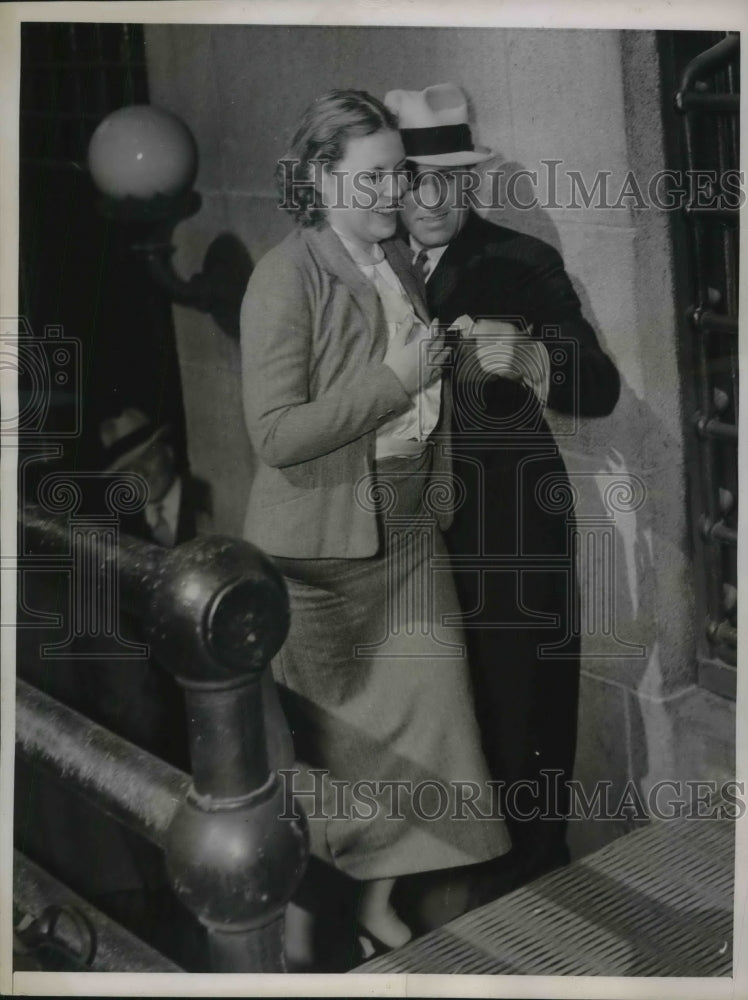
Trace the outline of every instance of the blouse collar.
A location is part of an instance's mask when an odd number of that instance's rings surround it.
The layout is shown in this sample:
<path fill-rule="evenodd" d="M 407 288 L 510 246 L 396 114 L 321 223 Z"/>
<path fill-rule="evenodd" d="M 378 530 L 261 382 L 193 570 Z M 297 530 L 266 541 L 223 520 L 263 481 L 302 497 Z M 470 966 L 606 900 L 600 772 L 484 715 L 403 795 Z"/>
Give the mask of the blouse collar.
<path fill-rule="evenodd" d="M 341 241 L 351 257 L 356 264 L 361 267 L 374 266 L 382 262 L 385 256 L 383 249 L 378 243 L 373 244 L 371 254 L 366 254 L 361 247 L 349 239 L 331 224 L 331 228 Z"/>

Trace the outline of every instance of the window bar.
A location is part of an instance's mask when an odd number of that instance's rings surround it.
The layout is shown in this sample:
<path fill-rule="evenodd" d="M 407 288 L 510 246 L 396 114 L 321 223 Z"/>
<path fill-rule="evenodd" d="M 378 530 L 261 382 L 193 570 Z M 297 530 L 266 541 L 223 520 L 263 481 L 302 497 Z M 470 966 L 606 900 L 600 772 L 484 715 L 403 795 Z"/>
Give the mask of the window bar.
<path fill-rule="evenodd" d="M 111 109 L 108 98 L 106 75 L 106 63 L 103 42 L 101 25 L 97 23 L 94 26 L 94 36 L 96 51 L 98 59 L 97 87 L 98 113 L 97 117 L 100 119 Z"/>
<path fill-rule="evenodd" d="M 731 144 L 730 153 L 730 162 L 734 164 L 739 164 L 739 125 L 740 121 L 739 116 L 739 107 L 738 111 L 729 117 L 730 135 Z M 730 93 L 735 94 L 738 99 L 739 106 L 739 84 L 737 69 L 735 63 L 730 63 L 727 68 L 727 83 Z"/>
<path fill-rule="evenodd" d="M 59 77 L 57 71 L 49 71 L 50 86 L 49 91 L 49 103 L 44 105 L 48 110 L 48 127 L 45 131 L 42 155 L 52 155 L 59 147 L 60 124 L 57 116 L 59 103 L 58 81 Z M 54 25 L 47 23 L 45 32 L 47 47 L 51 60 L 54 56 L 54 38 L 53 33 Z"/>
<path fill-rule="evenodd" d="M 57 59 L 54 47 L 53 30 L 55 26 L 51 23 L 47 22 L 44 26 L 45 45 L 47 53 L 46 63 L 44 62 L 41 63 L 42 67 L 47 66 L 53 67 Z"/>
<path fill-rule="evenodd" d="M 722 601 L 712 642 L 737 649 L 737 632 L 725 616 L 730 613 L 724 592 L 732 585 L 737 585 L 737 543 L 738 503 L 737 453 L 739 406 L 739 378 L 737 341 L 729 336 L 721 335 L 718 342 L 721 346 L 721 356 L 728 359 L 729 370 L 726 374 L 729 386 L 731 424 L 722 428 L 716 428 L 718 441 L 721 437 L 722 458 L 727 480 L 724 485 L 729 488 L 729 504 L 723 510 L 724 521 L 713 528 L 713 538 L 722 545 L 722 557 L 725 562 Z M 724 307 L 727 314 L 738 319 L 738 303 L 737 263 L 738 259 L 738 230 L 732 227 L 721 227 L 724 282 Z M 738 116 L 734 114 L 729 116 L 718 115 L 716 120 L 719 142 L 719 162 L 720 178 L 728 169 L 740 165 L 736 143 Z M 720 73 L 720 88 L 724 91 L 732 90 L 735 79 L 732 65 L 728 63 Z M 728 426 L 735 433 L 723 435 Z M 739 102 L 739 95 L 735 92 L 735 96 Z"/>
<path fill-rule="evenodd" d="M 718 520 L 717 503 L 717 490 L 712 443 L 708 436 L 700 439 L 699 454 L 702 490 L 700 501 L 704 509 L 702 516 L 704 522 L 714 524 Z M 701 218 L 685 214 L 689 225 L 692 256 L 692 272 L 696 295 L 697 309 L 704 307 L 708 300 L 708 296 L 704 274 L 704 237 Z M 706 543 L 702 546 L 705 574 L 707 620 L 713 620 L 720 607 L 721 555 L 716 546 Z M 707 338 L 697 335 L 695 346 L 699 393 L 699 413 L 705 420 L 712 417 L 713 404 L 708 374 L 709 359 Z M 687 170 L 693 170 L 695 161 L 693 128 L 691 119 L 687 114 L 684 119 L 684 132 Z"/>
<path fill-rule="evenodd" d="M 721 227 L 720 231 L 724 282 L 724 306 L 727 312 L 737 317 L 737 299 L 735 277 L 735 267 L 737 256 L 736 232 L 732 228 Z M 721 335 L 717 342 L 720 347 L 720 357 L 727 359 L 729 369 L 726 373 L 729 384 L 734 423 L 730 426 L 736 430 L 734 436 L 715 434 L 716 439 L 737 443 L 738 393 L 737 351 L 731 338 Z M 732 159 L 732 122 L 723 115 L 716 115 L 718 163 L 718 178 L 722 178 L 733 163 L 737 165 L 738 159 Z M 711 536 L 716 540 L 732 546 L 737 546 L 737 532 L 732 528 L 717 525 Z M 723 93 L 730 83 L 729 65 L 719 71 L 717 84 Z M 722 463 L 733 462 L 724 471 L 730 475 L 726 478 L 732 479 L 735 468 L 735 459 L 723 450 L 731 445 L 723 444 Z M 733 570 L 733 553 L 723 553 L 723 559 L 729 560 L 725 575 L 728 581 L 736 578 L 736 566 Z M 737 476 L 734 482 L 724 482 L 725 486 L 731 487 L 737 496 Z M 735 503 L 733 498 L 730 508 L 724 512 L 726 516 L 732 514 Z M 725 614 L 724 594 L 721 605 L 721 614 Z M 736 210 L 735 215 L 736 222 L 739 215 Z M 721 179 L 717 189 L 722 188 Z"/>
<path fill-rule="evenodd" d="M 738 334 L 738 323 L 736 315 L 726 315 L 718 314 L 710 310 L 697 307 L 690 316 L 693 324 L 699 332 L 703 334 L 707 333 Z"/>
<path fill-rule="evenodd" d="M 734 336 L 737 332 L 736 229 L 723 223 L 737 223 L 738 211 L 700 209 L 690 205 L 685 207 L 691 253 L 691 278 L 696 300 L 691 312 L 699 403 L 694 425 L 699 443 L 702 512 L 699 518 L 707 618 L 706 635 L 714 656 L 720 649 L 735 649 L 737 636 L 734 626 L 726 619 L 725 590 L 731 587 L 731 566 L 738 532 L 725 521 L 734 506 L 730 482 L 720 483 L 735 457 L 725 452 L 737 443 L 738 395 L 737 349 Z M 686 170 L 694 170 L 703 153 L 697 142 L 696 126 L 691 112 L 697 112 L 702 131 L 713 121 L 716 134 L 711 139 L 711 149 L 716 155 L 718 176 L 721 180 L 727 167 L 737 164 L 737 113 L 740 95 L 734 91 L 734 75 L 731 64 L 739 52 L 739 36 L 730 34 L 691 61 L 684 71 L 674 103 L 682 115 Z M 722 272 L 718 280 L 709 272 L 716 248 Z M 726 360 L 731 398 L 719 387 L 726 384 L 721 374 Z M 719 418 L 732 404 L 733 420 Z M 704 90 L 706 79 L 713 79 L 715 90 Z M 722 222 L 719 233 L 713 227 Z"/>
<path fill-rule="evenodd" d="M 87 137 L 84 122 L 81 114 L 83 107 L 83 98 L 79 65 L 80 61 L 77 28 L 75 23 L 68 24 L 69 46 L 71 59 L 75 65 L 70 72 L 74 96 L 74 106 L 72 110 L 75 118 L 77 137 L 77 149 L 71 159 L 83 161 L 87 143 Z"/>
<path fill-rule="evenodd" d="M 715 75 L 719 70 L 726 67 L 739 55 L 740 45 L 739 35 L 735 33 L 729 33 L 719 42 L 692 60 L 685 69 L 681 79 L 681 86 L 675 97 L 676 107 L 679 111 L 687 111 L 683 104 L 687 97 L 695 94 L 695 83 Z M 739 93 L 734 95 L 739 101 Z"/>
<path fill-rule="evenodd" d="M 130 25 L 122 24 L 122 47 L 123 63 L 126 70 L 124 81 L 124 104 L 131 104 L 135 102 L 135 88 L 133 74 L 133 63 L 135 58 L 133 41 Z"/>
<path fill-rule="evenodd" d="M 719 542 L 732 547 L 737 546 L 737 530 L 728 527 L 721 519 L 714 523 L 710 523 L 705 520 L 702 525 L 702 532 L 706 540 Z"/>
<path fill-rule="evenodd" d="M 80 112 L 67 110 L 57 110 L 55 117 L 61 120 L 87 119 L 93 122 L 100 122 L 102 115 L 98 110 L 81 110 Z M 23 114 L 25 118 L 49 118 L 49 114 L 48 110 L 30 109 L 28 110 L 24 109 Z"/>
<path fill-rule="evenodd" d="M 688 218 L 707 221 L 724 223 L 730 225 L 737 225 L 739 216 L 737 209 L 728 206 L 716 207 L 698 206 L 691 203 L 684 207 L 685 214 Z"/>
<path fill-rule="evenodd" d="M 695 422 L 696 430 L 700 437 L 712 437 L 727 441 L 737 441 L 738 435 L 738 427 L 734 424 L 726 423 L 715 417 L 707 418 L 700 412 L 696 416 Z"/>
<path fill-rule="evenodd" d="M 701 111 L 708 113 L 715 111 L 723 111 L 733 113 L 739 112 L 739 95 L 735 94 L 703 92 L 686 92 L 680 97 L 679 110 L 684 112 Z"/>

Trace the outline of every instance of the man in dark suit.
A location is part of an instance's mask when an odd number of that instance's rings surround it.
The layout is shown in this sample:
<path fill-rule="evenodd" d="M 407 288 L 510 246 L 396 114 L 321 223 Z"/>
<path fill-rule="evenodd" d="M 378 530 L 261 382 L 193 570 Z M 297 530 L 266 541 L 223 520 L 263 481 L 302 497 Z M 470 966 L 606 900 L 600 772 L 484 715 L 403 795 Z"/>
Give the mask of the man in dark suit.
<path fill-rule="evenodd" d="M 414 265 L 423 277 L 431 314 L 445 324 L 458 324 L 463 334 L 453 377 L 452 443 L 454 470 L 465 493 L 447 537 L 462 607 L 484 746 L 493 777 L 508 785 L 503 799 L 514 849 L 495 864 L 484 889 L 492 897 L 567 861 L 564 782 L 571 777 L 575 755 L 579 669 L 579 636 L 572 536 L 573 524 L 569 483 L 562 457 L 543 415 L 544 407 L 580 417 L 605 416 L 613 410 L 620 392 L 619 375 L 586 319 L 558 252 L 543 241 L 485 221 L 470 207 L 464 173 L 494 154 L 473 147 L 464 93 L 451 83 L 416 91 L 391 91 L 384 101 L 397 115 L 413 178 L 402 213 Z"/>

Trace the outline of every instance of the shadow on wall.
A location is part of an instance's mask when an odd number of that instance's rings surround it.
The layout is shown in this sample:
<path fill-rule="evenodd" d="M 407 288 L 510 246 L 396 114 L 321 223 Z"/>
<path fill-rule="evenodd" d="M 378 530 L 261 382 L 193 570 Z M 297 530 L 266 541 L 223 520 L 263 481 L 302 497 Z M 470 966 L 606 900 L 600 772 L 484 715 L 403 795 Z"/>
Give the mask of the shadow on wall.
<path fill-rule="evenodd" d="M 484 180 L 478 195 L 484 203 L 499 206 L 480 213 L 492 222 L 541 239 L 562 254 L 561 241 L 556 227 L 549 213 L 538 205 L 525 208 L 520 206 L 531 205 L 534 199 L 542 201 L 542 193 L 530 180 L 526 166 L 518 161 L 506 161 L 498 154 L 484 165 Z M 510 193 L 509 180 L 513 179 Z M 487 177 L 493 178 L 488 183 Z"/>
<path fill-rule="evenodd" d="M 234 233 L 221 233 L 211 243 L 207 249 L 200 278 L 204 278 L 215 291 L 210 308 L 210 314 L 222 331 L 238 343 L 240 333 L 239 322 L 241 303 L 254 267 L 249 252 L 242 241 Z"/>
<path fill-rule="evenodd" d="M 674 679 L 659 657 L 672 638 L 668 629 L 678 627 L 657 620 L 664 600 L 689 601 L 686 582 L 679 573 L 684 547 L 682 519 L 668 516 L 674 496 L 682 495 L 682 470 L 673 464 L 673 456 L 680 455 L 682 445 L 655 410 L 633 390 L 622 371 L 620 400 L 609 419 L 582 419 L 570 433 L 564 415 L 547 414 L 576 492 L 582 604 L 582 671 L 600 680 L 657 696 L 666 693 L 676 679 L 678 689 L 685 683 L 682 663 Z M 493 195 L 498 208 L 480 212 L 491 221 L 541 239 L 563 254 L 561 237 L 550 213 L 539 205 L 525 209 L 517 206 L 543 197 L 525 175 L 515 187 L 513 200 L 507 197 L 506 178 L 527 170 L 520 162 L 503 162 L 500 157 L 489 162 L 504 173 Z M 576 275 L 568 275 L 581 302 L 583 314 L 595 329 L 604 351 L 608 352 L 604 327 L 599 321 L 585 287 Z M 638 747 L 630 778 L 639 779 L 648 771 L 647 746 Z M 643 731 L 637 698 L 628 698 L 630 731 Z M 627 740 L 626 719 L 606 720 Z M 595 768 L 603 771 L 608 761 L 595 761 Z M 638 342 L 631 330 L 630 344 Z"/>

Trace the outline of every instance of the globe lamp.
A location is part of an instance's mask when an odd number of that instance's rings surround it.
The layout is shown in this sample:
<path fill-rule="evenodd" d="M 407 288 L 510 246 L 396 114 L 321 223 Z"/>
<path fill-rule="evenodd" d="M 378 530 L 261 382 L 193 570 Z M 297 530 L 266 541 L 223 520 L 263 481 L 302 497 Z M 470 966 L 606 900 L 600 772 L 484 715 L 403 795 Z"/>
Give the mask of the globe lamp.
<path fill-rule="evenodd" d="M 250 270 L 243 258 L 237 263 L 237 248 L 228 238 L 217 238 L 209 248 L 202 271 L 186 280 L 175 271 L 173 264 L 173 231 L 177 223 L 196 213 L 201 205 L 201 197 L 193 188 L 198 162 L 196 142 L 187 125 L 175 115 L 163 109 L 149 105 L 133 105 L 114 110 L 99 123 L 89 143 L 88 164 L 90 176 L 100 195 L 98 206 L 103 215 L 117 222 L 135 224 L 140 235 L 130 248 L 143 260 L 151 276 L 169 295 L 172 301 L 211 314 L 225 332 L 238 337 L 238 310 Z"/>
<path fill-rule="evenodd" d="M 148 105 L 132 105 L 113 111 L 98 125 L 89 143 L 88 162 L 90 174 L 96 186 L 105 197 L 117 200 L 133 199 L 139 202 L 176 198 L 191 190 L 197 171 L 197 151 L 195 141 L 187 126 L 176 116 L 165 110 Z"/>

